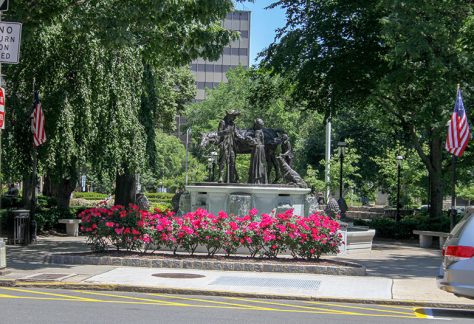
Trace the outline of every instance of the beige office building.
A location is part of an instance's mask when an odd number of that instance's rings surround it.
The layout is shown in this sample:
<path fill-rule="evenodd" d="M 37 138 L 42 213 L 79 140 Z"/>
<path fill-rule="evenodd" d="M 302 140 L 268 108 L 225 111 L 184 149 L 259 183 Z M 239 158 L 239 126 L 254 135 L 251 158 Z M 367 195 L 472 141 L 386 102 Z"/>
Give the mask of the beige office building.
<path fill-rule="evenodd" d="M 231 30 L 240 32 L 240 38 L 232 42 L 229 46 L 225 47 L 221 56 L 217 61 L 208 61 L 200 58 L 192 62 L 191 69 L 195 77 L 197 89 L 197 94 L 195 98 L 198 101 L 205 99 L 205 88 L 212 89 L 222 82 L 227 82 L 225 74 L 231 68 L 241 65 L 245 67 L 249 67 L 249 49 L 250 27 L 250 11 L 237 11 L 227 15 L 223 23 L 225 28 Z"/>

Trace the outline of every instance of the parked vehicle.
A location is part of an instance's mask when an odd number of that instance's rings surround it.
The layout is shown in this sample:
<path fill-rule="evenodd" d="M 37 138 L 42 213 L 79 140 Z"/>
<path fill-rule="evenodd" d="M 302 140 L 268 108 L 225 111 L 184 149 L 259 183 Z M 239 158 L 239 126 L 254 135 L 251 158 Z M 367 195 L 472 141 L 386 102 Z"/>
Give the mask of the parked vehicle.
<path fill-rule="evenodd" d="M 446 240 L 442 250 L 443 256 L 443 262 L 440 268 L 440 272 L 437 278 L 437 283 L 439 288 L 452 293 L 456 295 L 474 299 L 474 213 L 464 215 L 461 220 L 453 229 Z"/>

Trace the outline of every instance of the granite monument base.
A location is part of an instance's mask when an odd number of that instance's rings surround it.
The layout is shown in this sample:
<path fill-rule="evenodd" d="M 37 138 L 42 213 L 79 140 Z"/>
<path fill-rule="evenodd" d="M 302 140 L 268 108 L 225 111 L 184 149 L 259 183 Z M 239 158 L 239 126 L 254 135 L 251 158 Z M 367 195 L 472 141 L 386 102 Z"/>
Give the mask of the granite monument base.
<path fill-rule="evenodd" d="M 300 188 L 292 186 L 278 185 L 233 184 L 201 183 L 186 186 L 186 191 L 190 194 L 185 198 L 189 199 L 189 203 L 182 203 L 181 206 L 187 206 L 191 210 L 182 210 L 182 212 L 194 211 L 198 208 L 202 208 L 216 214 L 220 211 L 224 211 L 231 215 L 242 216 L 247 214 L 251 208 L 255 208 L 261 213 L 266 213 L 270 214 L 274 209 L 277 212 L 283 211 L 289 208 L 293 208 L 296 215 L 305 215 L 305 209 L 306 197 L 310 190 L 306 188 Z"/>

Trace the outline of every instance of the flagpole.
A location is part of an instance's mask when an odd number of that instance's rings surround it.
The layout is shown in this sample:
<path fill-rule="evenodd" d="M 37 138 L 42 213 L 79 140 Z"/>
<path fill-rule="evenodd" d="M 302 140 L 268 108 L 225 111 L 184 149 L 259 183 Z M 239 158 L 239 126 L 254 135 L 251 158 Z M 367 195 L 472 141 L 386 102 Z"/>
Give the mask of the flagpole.
<path fill-rule="evenodd" d="M 450 223 L 450 227 L 451 231 L 453 229 L 455 225 L 456 209 L 456 193 L 455 189 L 456 177 L 456 166 L 457 158 L 453 153 L 452 158 L 452 195 L 451 204 Z"/>
<path fill-rule="evenodd" d="M 31 242 L 36 242 L 37 224 L 35 219 L 36 205 L 36 189 L 37 167 L 37 150 L 34 144 L 34 133 L 32 137 L 33 155 L 33 168 L 31 185 L 32 187 L 32 191 L 30 209 L 30 216 L 31 232 L 30 230 L 31 236 Z M 35 99 L 35 77 L 33 80 L 33 94 Z M 33 106 L 36 104 L 34 102 Z M 33 110 L 34 112 L 34 107 Z"/>
<path fill-rule="evenodd" d="M 456 212 L 456 193 L 455 189 L 456 179 L 456 168 L 457 156 L 454 154 L 452 154 L 452 181 L 451 196 L 452 194 L 451 201 L 450 222 L 450 230 L 454 229 L 455 224 Z M 457 89 L 456 93 L 458 93 L 460 89 L 460 84 L 457 84 Z"/>

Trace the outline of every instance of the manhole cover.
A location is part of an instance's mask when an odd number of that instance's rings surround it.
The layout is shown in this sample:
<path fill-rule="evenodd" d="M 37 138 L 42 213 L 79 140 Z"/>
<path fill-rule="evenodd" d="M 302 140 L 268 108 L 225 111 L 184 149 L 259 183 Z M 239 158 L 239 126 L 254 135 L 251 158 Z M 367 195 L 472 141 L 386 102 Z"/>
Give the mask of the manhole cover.
<path fill-rule="evenodd" d="M 29 276 L 21 278 L 20 280 L 27 281 L 60 281 L 70 277 L 75 276 L 75 274 L 70 274 L 50 273 L 42 273 L 38 274 L 30 275 Z"/>
<path fill-rule="evenodd" d="M 152 276 L 162 278 L 182 279 L 190 279 L 201 278 L 206 277 L 203 275 L 188 273 L 157 273 L 152 275 Z"/>

